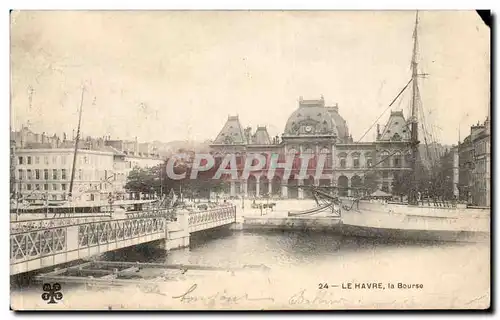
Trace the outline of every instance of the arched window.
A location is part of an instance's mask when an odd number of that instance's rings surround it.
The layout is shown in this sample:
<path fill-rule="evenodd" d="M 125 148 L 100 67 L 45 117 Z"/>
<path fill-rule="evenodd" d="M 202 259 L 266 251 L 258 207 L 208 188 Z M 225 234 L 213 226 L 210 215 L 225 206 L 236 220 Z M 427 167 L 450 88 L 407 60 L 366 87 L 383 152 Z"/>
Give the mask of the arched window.
<path fill-rule="evenodd" d="M 380 155 L 380 161 L 382 162 L 382 166 L 387 168 L 390 167 L 390 163 L 389 152 L 387 151 L 382 151 Z"/>
<path fill-rule="evenodd" d="M 346 158 L 341 158 L 340 161 L 340 167 L 342 168 L 346 168 L 347 164 L 346 162 Z"/>
<path fill-rule="evenodd" d="M 365 152 L 364 157 L 365 155 L 365 159 L 366 167 L 372 167 L 374 163 L 373 162 L 373 153 L 371 152 Z"/>
<path fill-rule="evenodd" d="M 353 154 L 352 152 L 353 163 L 353 167 L 355 168 L 359 168 L 360 166 L 360 153 L 358 152 L 354 152 Z"/>
<path fill-rule="evenodd" d="M 325 146 L 320 149 L 320 156 L 325 157 L 324 169 L 332 169 L 332 154 L 331 154 L 329 149 Z"/>
<path fill-rule="evenodd" d="M 399 168 L 403 167 L 402 166 L 402 155 L 400 151 L 398 151 L 393 155 L 393 159 L 394 167 Z"/>
<path fill-rule="evenodd" d="M 341 152 L 341 154 L 340 152 L 338 156 L 339 158 L 340 168 L 346 168 L 347 166 L 347 153 L 343 152 Z"/>

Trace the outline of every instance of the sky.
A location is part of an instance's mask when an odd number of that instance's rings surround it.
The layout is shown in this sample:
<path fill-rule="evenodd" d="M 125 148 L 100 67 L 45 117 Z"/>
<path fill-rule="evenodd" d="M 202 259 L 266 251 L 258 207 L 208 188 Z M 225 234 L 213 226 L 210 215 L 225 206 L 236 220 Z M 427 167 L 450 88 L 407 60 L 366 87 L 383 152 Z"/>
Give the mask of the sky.
<path fill-rule="evenodd" d="M 200 140 L 215 139 L 229 115 L 238 115 L 243 126 L 267 126 L 270 135 L 281 134 L 289 116 L 298 106 L 299 97 L 314 99 L 324 96 L 327 105 L 338 104 L 340 113 L 346 120 L 354 140 L 358 141 L 410 79 L 410 70 L 415 12 L 409 11 L 252 11 L 23 11 L 11 13 L 11 126 L 15 131 L 28 122 L 32 131 L 70 135 L 77 125 L 79 107 L 84 86 L 82 133 L 88 135 L 145 141 Z M 429 75 L 418 82 L 426 124 L 433 133 L 433 139 L 444 144 L 457 143 L 459 124 L 463 140 L 471 124 L 483 122 L 488 114 L 490 89 L 490 31 L 474 11 L 421 11 L 419 15 L 419 71 Z M 404 111 L 407 116 L 410 95 L 406 91 L 391 109 Z M 374 127 L 362 140 L 367 142 L 375 139 Z M 383 125 L 390 113 L 386 110 L 379 122 Z"/>

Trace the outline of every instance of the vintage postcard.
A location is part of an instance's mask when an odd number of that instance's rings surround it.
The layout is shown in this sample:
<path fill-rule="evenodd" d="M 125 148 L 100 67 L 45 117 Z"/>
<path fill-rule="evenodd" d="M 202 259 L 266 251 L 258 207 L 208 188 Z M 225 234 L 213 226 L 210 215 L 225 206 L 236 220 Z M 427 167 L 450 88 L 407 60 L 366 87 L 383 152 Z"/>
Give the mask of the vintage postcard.
<path fill-rule="evenodd" d="M 18 310 L 286 310 L 489 309 L 491 301 L 490 272 L 491 170 L 490 40 L 489 13 L 472 11 L 414 11 L 11 11 L 10 256 L 11 309 Z"/>

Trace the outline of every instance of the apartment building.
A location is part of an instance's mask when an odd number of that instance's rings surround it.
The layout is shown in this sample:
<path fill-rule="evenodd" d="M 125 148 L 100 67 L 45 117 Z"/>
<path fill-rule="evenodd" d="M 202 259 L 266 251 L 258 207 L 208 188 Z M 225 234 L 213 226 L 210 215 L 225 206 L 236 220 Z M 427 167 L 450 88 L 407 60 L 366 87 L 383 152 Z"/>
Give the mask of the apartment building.
<path fill-rule="evenodd" d="M 51 149 L 16 149 L 15 170 L 15 191 L 28 201 L 33 202 L 39 202 L 47 199 L 52 201 L 61 200 L 66 200 L 69 192 L 73 161 L 74 149 L 68 148 L 62 149 L 55 148 Z M 104 200 L 113 189 L 112 179 L 114 172 L 114 152 L 104 151 L 79 149 L 77 154 L 73 187 L 73 201 L 95 201 Z"/>

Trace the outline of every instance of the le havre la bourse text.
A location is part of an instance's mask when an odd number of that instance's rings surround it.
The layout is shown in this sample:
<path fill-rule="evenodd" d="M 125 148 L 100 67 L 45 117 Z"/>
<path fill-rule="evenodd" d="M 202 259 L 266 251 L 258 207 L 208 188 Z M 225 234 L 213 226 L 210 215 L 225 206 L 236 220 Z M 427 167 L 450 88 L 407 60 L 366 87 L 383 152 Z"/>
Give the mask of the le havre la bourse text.
<path fill-rule="evenodd" d="M 376 290 L 393 289 L 423 289 L 423 284 L 407 283 L 398 282 L 396 283 L 390 283 L 384 284 L 386 283 L 367 283 L 361 282 L 363 283 L 353 282 L 345 282 L 347 283 L 342 283 L 341 288 L 346 290 L 355 289 L 368 290 L 372 289 Z"/>
<path fill-rule="evenodd" d="M 409 290 L 414 289 L 422 289 L 424 288 L 423 284 L 417 283 L 412 283 L 396 282 L 394 283 L 390 282 L 386 283 L 378 282 L 345 282 L 340 285 L 341 289 L 346 290 L 374 290 L 397 289 Z M 327 283 L 320 283 L 318 287 L 320 289 L 327 289 L 330 287 L 340 287 L 337 285 L 330 285 Z"/>

